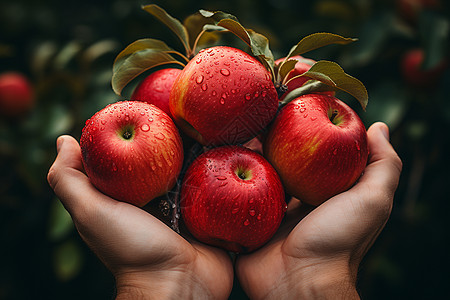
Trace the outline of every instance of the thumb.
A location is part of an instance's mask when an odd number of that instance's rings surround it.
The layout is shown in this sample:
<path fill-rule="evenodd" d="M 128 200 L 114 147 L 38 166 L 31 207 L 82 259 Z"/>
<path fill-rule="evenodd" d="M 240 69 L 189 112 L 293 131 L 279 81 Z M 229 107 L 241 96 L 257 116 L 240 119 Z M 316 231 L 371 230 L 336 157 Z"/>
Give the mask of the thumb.
<path fill-rule="evenodd" d="M 83 171 L 83 167 L 81 155 L 81 149 L 77 141 L 71 136 L 64 135 L 57 138 L 57 150 L 58 154 L 53 164 L 50 168 L 47 177 L 48 183 L 70 214 L 76 219 L 79 212 L 87 212 L 93 209 L 93 205 L 107 205 L 115 201 L 100 192 L 90 183 L 89 179 Z"/>

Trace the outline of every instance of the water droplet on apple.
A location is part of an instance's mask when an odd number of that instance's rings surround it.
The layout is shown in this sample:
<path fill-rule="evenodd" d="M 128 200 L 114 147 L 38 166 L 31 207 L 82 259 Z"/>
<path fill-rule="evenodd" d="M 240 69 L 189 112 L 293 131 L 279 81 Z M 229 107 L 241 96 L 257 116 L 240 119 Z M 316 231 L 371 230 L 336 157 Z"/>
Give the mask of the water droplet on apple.
<path fill-rule="evenodd" d="M 201 84 L 203 82 L 204 78 L 204 76 L 203 75 L 199 75 L 196 79 L 196 82 L 197 84 Z"/>
<path fill-rule="evenodd" d="M 196 63 L 199 64 L 201 63 L 202 59 L 203 58 L 199 57 L 196 59 Z"/>
<path fill-rule="evenodd" d="M 247 219 L 246 219 L 243 224 L 245 225 L 243 226 L 248 226 L 250 223 L 251 222 Z"/>
<path fill-rule="evenodd" d="M 202 90 L 205 91 L 209 88 L 208 87 L 206 83 L 204 83 L 201 87 Z"/>
<path fill-rule="evenodd" d="M 93 142 L 93 138 L 91 134 L 89 137 L 89 141 L 92 143 Z"/>
<path fill-rule="evenodd" d="M 220 104 L 222 104 L 222 106 L 225 102 L 225 100 L 223 96 L 222 97 L 220 100 Z"/>
<path fill-rule="evenodd" d="M 227 185 L 229 183 L 226 181 L 222 181 L 222 183 L 218 186 L 222 187 Z"/>
<path fill-rule="evenodd" d="M 132 166 L 130 165 L 128 165 L 128 169 L 131 173 L 132 170 Z"/>
<path fill-rule="evenodd" d="M 225 176 L 216 176 L 216 179 L 219 180 L 225 180 L 228 178 Z"/>
<path fill-rule="evenodd" d="M 251 99 L 251 95 L 250 94 L 246 94 L 245 97 L 245 98 L 247 101 Z"/>
<path fill-rule="evenodd" d="M 258 214 L 257 219 L 260 220 L 261 220 L 262 216 L 261 214 Z"/>
<path fill-rule="evenodd" d="M 225 76 L 229 76 L 230 75 L 230 71 L 227 69 L 222 69 L 221 68 L 220 73 Z"/>
<path fill-rule="evenodd" d="M 236 207 L 232 209 L 232 214 L 235 214 L 239 212 L 239 207 Z"/>
<path fill-rule="evenodd" d="M 302 107 L 301 109 L 300 107 L 300 112 L 302 113 L 306 111 L 306 108 Z"/>
<path fill-rule="evenodd" d="M 118 170 L 116 165 L 115 164 L 114 162 L 112 165 L 112 171 L 116 172 Z"/>
<path fill-rule="evenodd" d="M 311 118 L 311 121 L 314 121 L 318 118 L 314 116 L 311 116 L 310 120 Z"/>
<path fill-rule="evenodd" d="M 361 149 L 359 144 L 358 141 L 355 141 L 355 144 L 358 151 L 362 150 Z"/>
<path fill-rule="evenodd" d="M 255 203 L 254 202 L 254 199 L 249 199 L 248 203 L 251 204 Z"/>
<path fill-rule="evenodd" d="M 333 155 L 336 155 L 338 150 L 336 149 L 333 150 Z"/>
<path fill-rule="evenodd" d="M 255 216 L 256 215 L 256 211 L 254 209 L 250 209 L 249 212 L 250 216 Z"/>
<path fill-rule="evenodd" d="M 156 134 L 155 137 L 156 138 L 160 140 L 164 140 L 165 139 L 165 135 L 162 133 L 160 132 Z"/>
<path fill-rule="evenodd" d="M 141 126 L 141 130 L 145 132 L 148 132 L 150 128 L 148 124 L 144 124 Z"/>
<path fill-rule="evenodd" d="M 106 124 L 106 120 L 102 119 L 101 122 L 102 125 L 105 125 Z"/>

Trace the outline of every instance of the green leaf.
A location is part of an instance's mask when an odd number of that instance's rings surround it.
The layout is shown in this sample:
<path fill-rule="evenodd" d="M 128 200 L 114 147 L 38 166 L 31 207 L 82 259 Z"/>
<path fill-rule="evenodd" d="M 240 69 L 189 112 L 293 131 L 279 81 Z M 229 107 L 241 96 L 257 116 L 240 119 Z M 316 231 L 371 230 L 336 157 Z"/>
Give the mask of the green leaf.
<path fill-rule="evenodd" d="M 310 78 L 324 83 L 330 86 L 344 91 L 348 93 L 357 99 L 361 105 L 364 110 L 365 110 L 368 103 L 368 93 L 365 87 L 362 82 L 355 78 L 345 73 L 344 71 L 337 63 L 329 61 L 318 61 L 306 72 L 299 76 L 306 76 Z"/>
<path fill-rule="evenodd" d="M 169 15 L 166 11 L 157 5 L 153 4 L 149 5 L 146 5 L 141 8 L 155 17 L 164 24 L 171 30 L 175 33 L 182 43 L 188 56 L 191 52 L 189 44 L 189 36 L 187 31 L 183 24 L 178 20 Z"/>
<path fill-rule="evenodd" d="M 297 64 L 298 60 L 294 59 L 290 59 L 285 61 L 279 66 L 278 72 L 280 80 L 285 78 L 288 74 L 288 73 L 294 69 L 296 64 Z"/>
<path fill-rule="evenodd" d="M 134 42 L 129 45 L 123 50 L 119 53 L 115 59 L 113 66 L 113 70 L 116 71 L 119 66 L 120 68 L 120 62 L 123 62 L 122 59 L 136 52 L 144 50 L 149 49 L 157 50 L 167 52 L 173 51 L 173 49 L 168 46 L 165 42 L 155 39 L 147 38 L 145 39 L 141 39 Z"/>
<path fill-rule="evenodd" d="M 334 89 L 328 85 L 316 80 L 310 80 L 300 87 L 295 89 L 291 91 L 284 97 L 283 101 L 280 102 L 281 106 L 283 106 L 295 99 L 303 95 L 320 92 L 332 91 Z"/>
<path fill-rule="evenodd" d="M 287 59 L 291 57 L 296 55 L 300 55 L 305 53 L 328 45 L 335 44 L 348 44 L 357 40 L 353 38 L 345 38 L 339 35 L 330 33 L 315 33 L 307 36 L 302 39 L 297 45 L 292 48 L 287 57 Z"/>
<path fill-rule="evenodd" d="M 209 18 L 213 21 L 215 26 L 205 25 L 204 30 L 217 30 L 222 31 L 224 28 L 236 35 L 249 46 L 253 55 L 257 57 L 273 75 L 274 73 L 274 58 L 269 46 L 269 41 L 265 36 L 250 29 L 246 29 L 238 22 L 237 18 L 232 15 L 222 12 L 213 12 L 202 10 L 200 12 L 204 17 Z"/>
<path fill-rule="evenodd" d="M 148 49 L 136 52 L 127 57 L 119 67 L 117 67 L 113 74 L 111 83 L 114 91 L 119 96 L 124 87 L 132 80 L 142 73 L 150 69 L 161 65 L 168 64 L 178 64 L 184 66 L 182 63 L 176 60 L 169 54 L 158 49 Z"/>
<path fill-rule="evenodd" d="M 199 12 L 191 15 L 186 18 L 183 23 L 187 31 L 189 36 L 190 48 L 195 51 L 194 47 L 196 47 L 195 43 L 200 38 L 200 34 L 205 30 L 204 27 L 206 25 L 211 24 L 211 20 L 205 17 Z M 209 34 L 207 37 L 208 40 L 212 40 L 217 41 L 219 38 L 217 34 Z"/>

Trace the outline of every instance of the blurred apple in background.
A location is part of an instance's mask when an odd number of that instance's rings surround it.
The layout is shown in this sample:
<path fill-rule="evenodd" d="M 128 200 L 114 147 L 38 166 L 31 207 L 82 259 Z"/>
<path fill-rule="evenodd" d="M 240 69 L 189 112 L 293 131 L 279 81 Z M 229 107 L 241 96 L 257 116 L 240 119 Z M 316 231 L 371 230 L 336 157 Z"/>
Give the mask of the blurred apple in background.
<path fill-rule="evenodd" d="M 0 114 L 9 117 L 17 117 L 21 116 L 30 110 L 33 106 L 35 102 L 33 87 L 31 83 L 27 77 L 21 73 L 15 72 L 7 72 L 0 74 Z"/>

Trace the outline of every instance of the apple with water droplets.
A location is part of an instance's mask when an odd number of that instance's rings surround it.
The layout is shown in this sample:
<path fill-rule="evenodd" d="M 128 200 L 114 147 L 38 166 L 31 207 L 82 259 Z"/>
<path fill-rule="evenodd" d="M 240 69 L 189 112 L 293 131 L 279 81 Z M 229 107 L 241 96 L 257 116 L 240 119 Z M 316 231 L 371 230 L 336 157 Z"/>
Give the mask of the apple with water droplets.
<path fill-rule="evenodd" d="M 181 170 L 184 156 L 182 142 L 177 128 L 171 118 L 156 106 L 141 101 L 121 101 L 109 105 L 99 111 L 90 118 L 83 129 L 80 142 L 83 166 L 92 184 L 103 193 L 117 200 L 127 202 L 142 207 L 155 198 L 164 194 L 174 186 Z"/>
<path fill-rule="evenodd" d="M 263 145 L 264 155 L 277 171 L 288 193 L 306 203 L 317 206 L 333 196 L 346 190 L 352 186 L 360 176 L 366 166 L 368 155 L 367 136 L 365 127 L 356 112 L 343 102 L 332 96 L 320 94 L 308 94 L 297 98 L 281 109 L 270 128 Z"/>
<path fill-rule="evenodd" d="M 149 75 L 139 83 L 132 93 L 131 100 L 136 100 L 143 101 L 156 106 L 163 110 L 167 114 L 172 117 L 169 107 L 169 98 L 171 89 L 176 78 L 181 73 L 181 69 L 171 68 L 165 68 L 154 72 Z"/>
<path fill-rule="evenodd" d="M 212 149 L 198 156 L 189 167 L 183 179 L 180 200 L 182 217 L 187 228 L 192 235 L 202 242 L 234 252 L 241 253 L 250 252 L 258 248 L 267 242 L 277 230 L 286 211 L 285 193 L 279 177 L 273 167 L 258 153 L 242 146 L 220 146 Z"/>
<path fill-rule="evenodd" d="M 255 58 L 239 49 L 223 46 L 217 46 L 201 50 L 186 66 L 174 82 L 170 97 L 169 106 L 175 121 L 184 132 L 204 145 L 221 145 L 242 143 L 251 139 L 261 132 L 274 117 L 278 107 L 278 99 L 276 90 L 271 78 L 270 72 Z"/>

